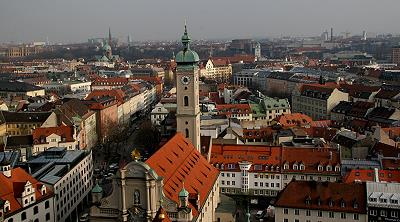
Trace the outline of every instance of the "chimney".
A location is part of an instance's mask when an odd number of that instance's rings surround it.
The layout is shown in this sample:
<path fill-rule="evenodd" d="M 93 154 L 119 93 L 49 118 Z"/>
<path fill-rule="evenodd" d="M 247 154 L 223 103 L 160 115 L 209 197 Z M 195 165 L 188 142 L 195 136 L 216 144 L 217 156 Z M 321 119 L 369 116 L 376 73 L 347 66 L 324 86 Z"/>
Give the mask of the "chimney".
<path fill-rule="evenodd" d="M 379 172 L 378 168 L 374 168 L 374 182 L 380 182 L 379 179 Z"/>

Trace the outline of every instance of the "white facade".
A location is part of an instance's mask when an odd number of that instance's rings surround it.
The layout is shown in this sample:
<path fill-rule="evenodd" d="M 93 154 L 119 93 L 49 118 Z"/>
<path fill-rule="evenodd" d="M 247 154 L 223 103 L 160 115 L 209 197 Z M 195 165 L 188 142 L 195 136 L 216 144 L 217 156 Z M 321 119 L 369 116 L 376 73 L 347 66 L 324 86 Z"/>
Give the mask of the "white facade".
<path fill-rule="evenodd" d="M 87 82 L 76 82 L 68 83 L 70 91 L 73 92 L 90 92 L 91 88 L 91 82 L 89 81 Z"/>
<path fill-rule="evenodd" d="M 54 197 L 50 197 L 52 198 L 45 199 L 39 202 L 37 202 L 33 201 L 32 204 L 28 204 L 22 211 L 18 211 L 18 213 L 5 217 L 4 220 L 6 222 L 21 222 L 25 221 L 40 222 L 55 222 L 59 221 L 55 219 L 54 214 L 54 210 L 53 206 L 54 202 Z M 3 208 L 9 207 L 9 203 L 7 200 Z M 4 211 L 5 212 L 6 212 L 5 208 Z"/>
<path fill-rule="evenodd" d="M 93 166 L 92 151 L 91 153 L 85 156 L 81 161 L 72 168 L 55 183 L 52 188 L 55 194 L 54 209 L 54 214 L 57 221 L 65 221 L 70 215 L 73 219 L 74 216 L 78 217 L 75 212 L 79 204 L 83 202 L 90 192 L 92 188 L 93 184 L 92 180 L 93 170 Z"/>
<path fill-rule="evenodd" d="M 153 125 L 160 125 L 163 120 L 165 119 L 169 112 L 166 108 L 165 109 L 161 103 L 158 103 L 155 107 L 151 112 L 151 121 Z"/>
<path fill-rule="evenodd" d="M 42 143 L 42 142 L 39 144 L 34 144 L 33 147 L 32 154 L 35 155 L 39 154 L 39 153 L 43 152 L 49 148 L 54 147 L 64 147 L 68 149 L 66 150 L 75 150 L 77 145 L 76 140 L 74 141 L 66 141 L 59 135 L 53 133 L 53 134 L 50 135 L 46 137 L 45 141 L 42 141 L 46 143 Z"/>
<path fill-rule="evenodd" d="M 287 208 L 275 207 L 275 221 L 286 222 L 312 222 L 316 221 L 323 222 L 335 222 L 339 221 L 348 222 L 364 222 L 368 221 L 366 214 L 349 213 L 345 212 L 339 212 L 320 210 L 297 209 L 295 208 Z"/>
<path fill-rule="evenodd" d="M 240 168 L 240 172 L 238 171 L 239 169 L 233 169 L 233 165 L 228 164 L 224 166 L 223 165 L 219 166 L 221 170 L 220 179 L 219 183 L 221 193 L 230 194 L 245 194 L 257 196 L 257 195 L 266 196 L 276 196 L 278 192 L 282 189 L 282 177 L 280 172 L 253 172 L 249 170 L 252 164 L 248 162 L 239 163 Z"/>

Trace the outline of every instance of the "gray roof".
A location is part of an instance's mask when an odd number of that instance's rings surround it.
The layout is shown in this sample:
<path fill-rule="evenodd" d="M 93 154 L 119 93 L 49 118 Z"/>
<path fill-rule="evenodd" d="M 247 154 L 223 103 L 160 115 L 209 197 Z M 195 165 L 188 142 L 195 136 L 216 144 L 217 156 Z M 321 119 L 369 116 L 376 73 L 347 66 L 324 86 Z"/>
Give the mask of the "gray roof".
<path fill-rule="evenodd" d="M 33 158 L 27 162 L 29 167 L 32 169 L 33 175 L 34 177 L 43 182 L 50 184 L 54 184 L 58 182 L 68 171 L 80 162 L 87 155 L 86 151 L 80 150 L 67 150 L 62 147 L 54 147 L 47 150 L 40 154 L 35 158 Z"/>
<path fill-rule="evenodd" d="M 23 82 L 4 81 L 0 80 L 0 91 L 13 92 L 26 92 L 39 90 L 43 90 L 43 88 L 30 84 Z"/>
<path fill-rule="evenodd" d="M 4 111 L 0 111 L 0 124 L 5 122 L 8 123 L 17 123 L 24 122 L 24 123 L 28 122 L 41 123 L 45 122 L 52 112 L 14 112 Z"/>

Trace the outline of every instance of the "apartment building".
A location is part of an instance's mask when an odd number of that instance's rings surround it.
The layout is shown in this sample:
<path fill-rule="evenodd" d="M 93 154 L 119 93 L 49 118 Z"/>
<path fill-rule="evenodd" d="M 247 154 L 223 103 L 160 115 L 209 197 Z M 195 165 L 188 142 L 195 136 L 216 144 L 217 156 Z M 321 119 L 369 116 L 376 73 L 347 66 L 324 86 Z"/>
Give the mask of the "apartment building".
<path fill-rule="evenodd" d="M 340 87 L 335 83 L 326 83 L 320 84 L 305 84 L 300 87 L 295 89 L 292 94 L 292 112 L 297 112 L 305 114 L 309 116 L 314 120 L 330 119 L 331 114 L 331 110 L 341 101 L 348 101 L 349 97 L 348 93 L 341 92 L 338 88 Z"/>
<path fill-rule="evenodd" d="M 88 196 L 92 188 L 93 184 L 92 178 L 93 174 L 93 161 L 91 152 L 80 150 L 67 150 L 61 147 L 53 147 L 41 153 L 36 157 L 27 162 L 28 166 L 31 170 L 33 177 L 37 178 L 40 182 L 45 184 L 53 190 L 55 196 L 54 201 L 54 210 L 52 214 L 55 218 L 54 221 L 74 221 L 78 220 L 78 216 L 82 209 L 82 205 L 88 203 Z"/>
<path fill-rule="evenodd" d="M 340 177 L 340 162 L 338 153 L 325 148 L 321 149 L 298 147 L 264 146 L 250 145 L 235 145 L 213 144 L 211 152 L 210 163 L 220 170 L 221 174 L 220 179 L 220 192 L 234 195 L 245 194 L 253 196 L 276 196 L 291 180 L 314 181 L 337 181 Z"/>
<path fill-rule="evenodd" d="M 63 147 L 69 150 L 73 150 L 77 149 L 77 143 L 76 138 L 75 129 L 69 126 L 62 125 L 57 127 L 44 127 L 36 128 L 33 132 L 33 144 L 32 155 L 37 155 L 42 152 L 52 147 Z"/>
<path fill-rule="evenodd" d="M 365 184 L 359 183 L 348 184 L 344 183 L 305 181 L 292 181 L 278 196 L 274 205 L 275 207 L 275 221 L 280 221 L 287 222 L 291 221 L 298 222 L 302 221 L 306 222 L 317 221 L 325 222 L 348 221 L 368 221 L 367 217 L 366 190 Z"/>

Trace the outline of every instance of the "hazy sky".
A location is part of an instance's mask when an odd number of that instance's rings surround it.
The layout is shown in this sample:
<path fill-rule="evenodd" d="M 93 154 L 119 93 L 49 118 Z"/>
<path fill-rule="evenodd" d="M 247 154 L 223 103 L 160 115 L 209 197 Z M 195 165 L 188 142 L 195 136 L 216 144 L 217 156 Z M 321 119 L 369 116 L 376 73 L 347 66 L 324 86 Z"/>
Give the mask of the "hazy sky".
<path fill-rule="evenodd" d="M 400 0 L 203 0 L 199 1 L 185 0 L 0 0 L 0 42 L 43 41 L 48 37 L 50 42 L 84 42 L 89 38 L 106 36 L 110 25 L 114 36 L 126 40 L 128 33 L 133 40 L 173 40 L 181 37 L 184 20 L 187 19 L 189 31 L 193 39 L 206 39 L 295 35 L 299 36 L 320 35 L 323 31 L 332 27 L 337 34 L 348 30 L 353 34 L 358 34 L 363 31 L 379 33 L 400 33 Z"/>

